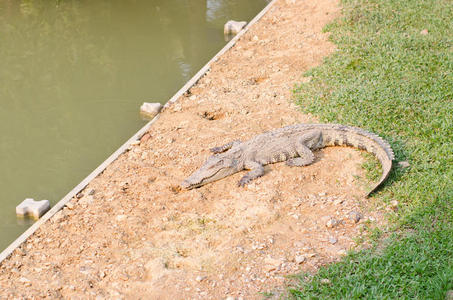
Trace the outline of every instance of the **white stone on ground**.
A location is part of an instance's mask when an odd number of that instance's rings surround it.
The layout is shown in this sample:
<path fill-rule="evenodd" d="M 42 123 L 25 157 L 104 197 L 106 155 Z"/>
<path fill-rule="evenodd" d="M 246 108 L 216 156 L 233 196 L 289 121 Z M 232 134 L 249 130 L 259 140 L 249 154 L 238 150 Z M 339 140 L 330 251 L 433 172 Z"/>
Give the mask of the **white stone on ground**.
<path fill-rule="evenodd" d="M 398 165 L 402 168 L 408 168 L 410 165 L 411 164 L 407 161 L 402 161 L 398 162 Z"/>
<path fill-rule="evenodd" d="M 16 214 L 20 216 L 25 216 L 30 215 L 34 217 L 35 218 L 39 218 L 46 212 L 50 209 L 50 204 L 48 200 L 35 201 L 35 200 L 31 198 L 27 198 L 21 203 L 16 207 Z"/>
<path fill-rule="evenodd" d="M 296 255 L 295 257 L 295 261 L 297 264 L 301 264 L 302 263 L 306 260 L 305 256 L 300 255 Z"/>

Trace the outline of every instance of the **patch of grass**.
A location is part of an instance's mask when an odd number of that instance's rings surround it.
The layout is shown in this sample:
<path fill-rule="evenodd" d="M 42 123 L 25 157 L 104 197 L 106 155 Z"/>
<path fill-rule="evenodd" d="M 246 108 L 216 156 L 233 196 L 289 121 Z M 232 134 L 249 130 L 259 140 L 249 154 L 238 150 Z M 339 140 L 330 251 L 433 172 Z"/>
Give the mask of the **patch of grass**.
<path fill-rule="evenodd" d="M 352 298 L 387 299 L 401 298 L 412 299 L 443 299 L 448 289 L 453 289 L 453 79 L 453 2 L 445 0 L 409 0 L 405 1 L 385 0 L 343 0 L 343 17 L 326 28 L 338 49 L 335 54 L 326 59 L 323 65 L 304 75 L 313 77 L 310 82 L 299 86 L 295 91 L 299 105 L 306 111 L 319 116 L 323 121 L 347 124 L 362 127 L 378 134 L 390 142 L 395 152 L 396 161 L 408 161 L 411 167 L 403 169 L 396 164 L 388 181 L 375 197 L 385 202 L 396 200 L 401 204 L 392 234 L 372 249 L 351 254 L 342 261 L 322 269 L 307 282 L 305 274 L 300 276 L 300 285 L 290 290 L 292 297 L 307 299 L 348 299 Z M 373 239 L 379 239 L 381 235 L 377 232 Z M 330 283 L 322 283 L 321 279 L 329 279 Z M 371 163 L 366 169 L 375 168 Z"/>
<path fill-rule="evenodd" d="M 362 163 L 358 164 L 358 166 L 365 170 L 365 177 L 358 175 L 354 175 L 354 179 L 356 180 L 358 186 L 363 187 L 364 190 L 369 190 L 372 188 L 373 184 L 377 182 L 380 178 L 382 173 L 380 163 L 375 156 L 367 152 L 361 152 L 361 156 L 365 159 Z"/>
<path fill-rule="evenodd" d="M 270 292 L 261 292 L 262 295 L 264 299 L 271 299 L 274 295 L 274 293 Z"/>
<path fill-rule="evenodd" d="M 307 282 L 300 280 L 300 286 L 289 291 L 294 298 L 307 299 L 357 299 L 361 298 L 376 299 L 443 299 L 447 290 L 453 288 L 451 281 L 453 277 L 452 262 L 452 247 L 451 230 L 438 230 L 434 232 L 426 232 L 408 233 L 397 242 L 392 243 L 380 251 L 365 251 L 351 254 L 341 262 L 322 269 Z M 330 284 L 323 284 L 322 279 L 330 279 Z"/>
<path fill-rule="evenodd" d="M 371 154 L 366 152 L 362 152 L 362 156 L 363 158 L 364 156 L 365 160 L 361 165 L 361 167 L 366 170 L 366 178 L 368 181 L 375 182 L 380 178 L 381 174 L 380 164 L 378 160 Z"/>

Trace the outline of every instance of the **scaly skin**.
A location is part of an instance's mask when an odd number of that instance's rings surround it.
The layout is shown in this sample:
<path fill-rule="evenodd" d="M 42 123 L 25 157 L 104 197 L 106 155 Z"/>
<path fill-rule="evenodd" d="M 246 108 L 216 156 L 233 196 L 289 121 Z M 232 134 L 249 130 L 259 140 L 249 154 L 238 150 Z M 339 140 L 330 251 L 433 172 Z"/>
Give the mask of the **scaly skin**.
<path fill-rule="evenodd" d="M 390 146 L 385 140 L 374 134 L 360 128 L 335 124 L 297 124 L 273 130 L 256 136 L 246 142 L 235 141 L 210 149 L 216 155 L 210 156 L 202 167 L 181 183 L 182 187 L 188 189 L 198 187 L 210 182 L 215 181 L 245 169 L 251 170 L 242 177 L 238 184 L 242 187 L 254 179 L 264 175 L 264 165 L 285 161 L 288 166 L 305 166 L 314 162 L 314 156 L 312 151 L 329 146 L 351 146 L 371 153 L 377 157 L 381 164 L 383 172 L 379 182 L 365 195 L 368 196 L 378 188 L 386 179 L 390 172 L 394 155 Z"/>

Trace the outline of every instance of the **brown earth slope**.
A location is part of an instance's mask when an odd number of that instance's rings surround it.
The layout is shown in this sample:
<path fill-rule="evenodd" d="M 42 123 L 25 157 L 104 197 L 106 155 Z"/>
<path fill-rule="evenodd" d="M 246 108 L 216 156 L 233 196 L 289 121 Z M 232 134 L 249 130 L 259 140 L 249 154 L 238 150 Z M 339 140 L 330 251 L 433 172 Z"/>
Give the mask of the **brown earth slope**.
<path fill-rule="evenodd" d="M 206 298 L 260 298 L 263 292 L 284 288 L 285 276 L 301 270 L 315 271 L 320 265 L 335 261 L 355 244 L 353 239 L 363 234 L 365 220 L 380 222 L 380 213 L 369 213 L 363 208 L 370 204 L 362 198 L 364 191 L 357 181 L 357 176 L 363 176 L 361 152 L 348 148 L 327 148 L 316 153 L 317 160 L 313 165 L 302 168 L 291 168 L 282 163 L 266 166 L 266 174 L 245 188 L 236 187 L 242 172 L 195 190 L 179 191 L 178 184 L 203 163 L 210 154 L 208 149 L 235 139 L 247 139 L 266 130 L 301 122 L 312 122 L 317 120 L 299 112 L 291 100 L 291 89 L 303 79 L 302 72 L 319 63 L 335 49 L 320 29 L 340 14 L 337 0 L 298 1 L 280 1 L 229 51 L 213 64 L 211 70 L 189 93 L 163 112 L 160 118 L 138 144 L 122 155 L 88 186 L 80 197 L 74 199 L 41 228 L 0 266 L 0 298 L 113 298 L 173 299 Z M 360 212 L 363 217 L 356 223 L 350 212 Z"/>

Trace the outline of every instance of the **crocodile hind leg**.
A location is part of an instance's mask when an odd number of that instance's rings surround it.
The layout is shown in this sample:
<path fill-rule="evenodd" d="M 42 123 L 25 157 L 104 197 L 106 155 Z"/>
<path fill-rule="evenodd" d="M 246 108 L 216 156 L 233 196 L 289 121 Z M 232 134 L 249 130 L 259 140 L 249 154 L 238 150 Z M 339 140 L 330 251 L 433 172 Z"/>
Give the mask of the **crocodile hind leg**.
<path fill-rule="evenodd" d="M 296 147 L 296 152 L 298 153 L 299 157 L 294 158 L 286 160 L 286 164 L 289 166 L 306 166 L 311 164 L 314 160 L 314 155 L 312 151 L 306 146 L 301 142 L 297 142 Z"/>
<path fill-rule="evenodd" d="M 253 161 L 246 161 L 244 167 L 246 169 L 252 170 L 245 175 L 244 175 L 238 183 L 238 186 L 243 186 L 247 184 L 252 180 L 262 176 L 264 175 L 264 168 L 260 163 Z"/>
<path fill-rule="evenodd" d="M 232 148 L 234 145 L 242 143 L 238 140 L 234 140 L 234 141 L 228 143 L 224 145 L 216 147 L 210 149 L 210 151 L 216 154 L 224 152 Z"/>

